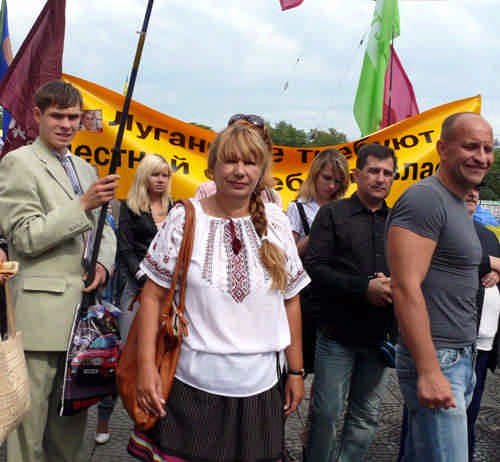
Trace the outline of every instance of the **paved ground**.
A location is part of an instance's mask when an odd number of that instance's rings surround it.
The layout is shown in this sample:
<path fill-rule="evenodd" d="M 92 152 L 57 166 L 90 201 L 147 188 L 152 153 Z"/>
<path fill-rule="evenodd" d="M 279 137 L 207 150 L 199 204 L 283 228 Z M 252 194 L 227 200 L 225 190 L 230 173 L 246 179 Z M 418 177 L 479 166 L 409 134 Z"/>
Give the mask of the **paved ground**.
<path fill-rule="evenodd" d="M 483 404 L 477 426 L 477 447 L 476 462 L 500 462 L 500 375 L 488 375 Z M 401 410 L 401 398 L 394 375 L 392 375 L 381 414 L 379 430 L 367 458 L 367 462 L 392 462 L 396 460 L 399 444 L 399 434 Z M 93 437 L 96 416 L 94 408 L 90 413 L 86 436 L 85 451 L 88 455 L 88 462 L 131 462 L 135 460 L 126 453 L 126 445 L 130 428 L 130 422 L 124 410 L 119 405 L 112 417 L 111 424 L 112 438 L 106 445 L 94 446 Z M 309 401 L 307 398 L 301 406 L 300 412 L 289 419 L 286 430 L 287 445 L 292 460 L 301 461 L 301 443 L 300 438 Z M 0 448 L 0 462 L 5 462 L 5 448 Z"/>

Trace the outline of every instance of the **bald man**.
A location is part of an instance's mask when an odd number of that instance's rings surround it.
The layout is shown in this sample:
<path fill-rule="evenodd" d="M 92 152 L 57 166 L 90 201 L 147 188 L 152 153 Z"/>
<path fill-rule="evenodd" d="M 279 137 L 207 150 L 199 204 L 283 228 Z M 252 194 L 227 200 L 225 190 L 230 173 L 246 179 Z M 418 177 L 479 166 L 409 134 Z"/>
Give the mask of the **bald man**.
<path fill-rule="evenodd" d="M 437 173 L 409 188 L 395 204 L 387 223 L 387 251 L 394 305 L 400 331 L 396 362 L 400 387 L 409 411 L 404 461 L 449 462 L 468 462 L 468 456 L 466 411 L 471 399 L 475 381 L 473 362 L 474 358 L 477 323 L 476 295 L 478 288 L 478 272 L 482 251 L 472 220 L 464 205 L 464 198 L 471 189 L 480 184 L 494 161 L 493 134 L 490 124 L 477 113 L 457 113 L 447 118 L 443 123 L 437 148 L 440 158 L 440 167 Z"/>

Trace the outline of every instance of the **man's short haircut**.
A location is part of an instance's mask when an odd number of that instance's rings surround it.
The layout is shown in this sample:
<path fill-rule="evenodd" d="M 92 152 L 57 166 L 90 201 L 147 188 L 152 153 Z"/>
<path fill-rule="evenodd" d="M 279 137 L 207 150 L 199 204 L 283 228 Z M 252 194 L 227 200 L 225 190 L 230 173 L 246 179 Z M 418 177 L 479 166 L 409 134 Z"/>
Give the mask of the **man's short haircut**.
<path fill-rule="evenodd" d="M 35 94 L 35 105 L 40 109 L 42 113 L 48 108 L 52 106 L 55 106 L 61 109 L 77 106 L 82 108 L 83 104 L 83 100 L 79 91 L 69 83 L 59 80 L 53 80 L 41 86 Z"/>
<path fill-rule="evenodd" d="M 397 159 L 393 149 L 386 146 L 381 145 L 377 143 L 369 143 L 371 144 L 366 144 L 361 147 L 357 154 L 356 167 L 357 169 L 362 170 L 366 164 L 368 156 L 372 156 L 378 158 L 376 159 L 382 160 L 390 157 L 393 159 L 394 167 L 394 171 L 398 170 L 397 169 Z"/>
<path fill-rule="evenodd" d="M 440 139 L 444 141 L 450 141 L 454 139 L 455 133 L 455 127 L 457 120 L 461 117 L 465 115 L 480 115 L 476 113 L 468 111 L 461 112 L 455 113 L 446 118 L 443 122 L 441 128 L 441 132 Z"/>

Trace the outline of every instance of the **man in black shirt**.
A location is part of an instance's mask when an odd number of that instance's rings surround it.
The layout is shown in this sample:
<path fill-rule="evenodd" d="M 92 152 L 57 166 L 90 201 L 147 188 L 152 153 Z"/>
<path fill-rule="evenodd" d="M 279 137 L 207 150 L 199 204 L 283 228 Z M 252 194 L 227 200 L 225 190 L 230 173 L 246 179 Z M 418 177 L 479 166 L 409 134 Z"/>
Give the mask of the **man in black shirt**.
<path fill-rule="evenodd" d="M 474 457 L 475 437 L 475 423 L 479 413 L 483 393 L 485 385 L 488 367 L 493 373 L 499 361 L 499 337 L 500 319 L 499 315 L 500 305 L 499 279 L 498 266 L 498 257 L 500 257 L 500 245 L 498 239 L 494 233 L 481 223 L 474 221 L 474 225 L 482 247 L 483 255 L 479 269 L 480 284 L 477 298 L 478 314 L 478 337 L 476 345 L 475 371 L 476 381 L 472 398 L 467 410 L 468 442 L 469 462 L 473 461 Z M 471 189 L 465 198 L 466 208 L 472 216 L 476 210 L 479 202 L 481 184 Z M 497 257 L 494 262 L 492 257 Z"/>
<path fill-rule="evenodd" d="M 376 431 L 378 412 L 385 387 L 387 372 L 379 346 L 395 329 L 390 283 L 384 249 L 384 231 L 388 208 L 384 200 L 390 192 L 396 168 L 396 158 L 392 149 L 376 144 L 367 144 L 360 149 L 353 177 L 359 189 L 349 198 L 331 202 L 320 209 L 312 226 L 309 244 L 305 258 L 305 266 L 312 280 L 312 287 L 320 302 L 320 325 L 316 348 L 314 390 L 312 401 L 311 425 L 306 452 L 307 460 L 312 462 L 351 461 L 356 462 L 363 461 Z M 347 401 L 347 409 L 341 441 L 337 441 L 335 426 Z"/>

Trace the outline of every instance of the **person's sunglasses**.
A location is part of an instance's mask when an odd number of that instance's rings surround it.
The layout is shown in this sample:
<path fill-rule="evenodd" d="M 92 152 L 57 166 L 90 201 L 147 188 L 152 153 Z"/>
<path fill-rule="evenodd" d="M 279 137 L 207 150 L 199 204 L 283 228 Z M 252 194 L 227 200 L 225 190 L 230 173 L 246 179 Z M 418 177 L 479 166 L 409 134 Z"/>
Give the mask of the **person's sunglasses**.
<path fill-rule="evenodd" d="M 243 120 L 261 129 L 263 129 L 265 125 L 264 119 L 261 117 L 257 115 L 253 114 L 236 114 L 232 116 L 231 116 L 227 124 L 228 127 L 240 120 Z"/>

